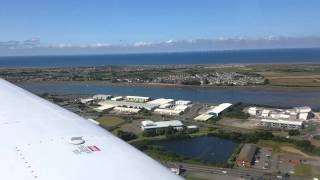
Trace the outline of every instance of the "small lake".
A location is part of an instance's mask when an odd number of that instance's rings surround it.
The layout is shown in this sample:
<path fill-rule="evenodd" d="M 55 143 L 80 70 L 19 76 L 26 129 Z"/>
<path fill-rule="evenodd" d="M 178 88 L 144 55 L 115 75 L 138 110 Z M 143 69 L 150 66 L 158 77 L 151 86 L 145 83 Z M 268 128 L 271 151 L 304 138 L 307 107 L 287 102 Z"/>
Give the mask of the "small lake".
<path fill-rule="evenodd" d="M 221 163 L 226 162 L 231 155 L 238 144 L 232 141 L 219 138 L 215 137 L 208 137 L 204 136 L 202 137 L 198 137 L 187 139 L 178 140 L 162 141 L 156 142 L 155 145 L 163 147 L 167 151 L 190 158 L 213 163 Z"/>

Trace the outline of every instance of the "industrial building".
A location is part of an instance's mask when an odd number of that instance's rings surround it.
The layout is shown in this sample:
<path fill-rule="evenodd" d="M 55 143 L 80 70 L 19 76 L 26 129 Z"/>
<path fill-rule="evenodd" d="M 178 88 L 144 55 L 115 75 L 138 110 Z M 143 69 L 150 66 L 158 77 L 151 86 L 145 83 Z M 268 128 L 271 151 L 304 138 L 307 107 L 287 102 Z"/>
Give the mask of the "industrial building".
<path fill-rule="evenodd" d="M 311 108 L 307 106 L 302 106 L 304 107 L 297 107 L 290 109 L 283 109 L 267 108 L 251 107 L 248 109 L 248 113 L 250 116 L 254 116 L 260 118 L 276 119 L 293 120 L 299 119 L 302 120 L 306 120 L 309 118 L 309 114 L 312 112 Z"/>
<path fill-rule="evenodd" d="M 154 111 L 154 113 L 164 115 L 176 116 L 181 114 L 184 112 L 180 110 L 170 109 L 166 109 L 156 108 Z"/>
<path fill-rule="evenodd" d="M 151 110 L 157 107 L 158 107 L 158 105 L 145 103 L 138 103 L 134 102 L 120 101 L 106 100 L 101 102 L 98 104 L 103 105 L 111 105 L 119 107 L 126 107 L 140 109 L 145 108 L 143 109 Z"/>
<path fill-rule="evenodd" d="M 184 126 L 182 122 L 178 120 L 164 121 L 155 122 L 150 120 L 146 120 L 141 122 L 141 130 L 147 132 L 153 131 L 161 129 L 165 129 L 171 127 L 178 130 L 183 129 L 183 125 Z"/>
<path fill-rule="evenodd" d="M 138 113 L 142 110 L 140 109 L 135 108 L 121 107 L 114 107 L 113 110 L 118 112 L 131 113 L 129 114 L 134 113 Z"/>
<path fill-rule="evenodd" d="M 126 96 L 125 99 L 127 101 L 133 102 L 144 103 L 150 100 L 150 97 L 136 96 Z"/>
<path fill-rule="evenodd" d="M 114 96 L 111 95 L 99 94 L 95 95 L 93 97 L 94 100 L 105 100 L 110 99 Z"/>
<path fill-rule="evenodd" d="M 266 119 L 262 119 L 260 122 L 260 126 L 265 128 L 282 129 L 290 130 L 291 129 L 299 129 L 303 128 L 303 120 L 286 120 Z"/>
<path fill-rule="evenodd" d="M 157 99 L 147 102 L 149 104 L 161 105 L 166 104 L 172 104 L 174 101 L 174 99 L 170 99 L 161 98 Z"/>
<path fill-rule="evenodd" d="M 213 116 L 214 115 L 204 114 L 200 114 L 200 115 L 194 118 L 194 120 L 199 121 L 206 121 L 212 118 Z"/>
<path fill-rule="evenodd" d="M 86 104 L 91 103 L 95 100 L 92 98 L 80 98 L 80 102 L 83 104 Z"/>
<path fill-rule="evenodd" d="M 182 100 L 178 100 L 174 103 L 177 105 L 189 105 L 193 103 L 190 101 Z"/>
<path fill-rule="evenodd" d="M 125 99 L 121 96 L 119 96 L 111 98 L 112 101 L 120 101 Z"/>
<path fill-rule="evenodd" d="M 96 108 L 94 109 L 99 112 L 111 110 L 115 107 L 117 107 L 115 105 L 105 104 Z"/>
<path fill-rule="evenodd" d="M 233 105 L 229 103 L 223 103 L 219 105 L 208 111 L 207 114 L 214 115 L 212 116 L 218 117 L 220 114 L 222 112 L 231 106 Z"/>
<path fill-rule="evenodd" d="M 255 154 L 257 150 L 257 146 L 254 144 L 245 144 L 242 148 L 236 160 L 236 163 L 238 167 L 249 168 L 251 167 L 255 156 Z"/>

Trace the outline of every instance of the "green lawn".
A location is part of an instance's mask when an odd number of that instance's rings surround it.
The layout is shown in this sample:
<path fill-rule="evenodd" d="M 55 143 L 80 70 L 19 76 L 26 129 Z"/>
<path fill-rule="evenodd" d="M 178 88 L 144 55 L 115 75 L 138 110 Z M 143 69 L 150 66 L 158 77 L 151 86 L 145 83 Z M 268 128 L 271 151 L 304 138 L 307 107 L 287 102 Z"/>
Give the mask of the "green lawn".
<path fill-rule="evenodd" d="M 318 178 L 320 177 L 320 173 L 313 170 L 313 167 L 310 165 L 304 164 L 300 164 L 295 167 L 295 176 L 306 177 L 318 177 Z"/>
<path fill-rule="evenodd" d="M 102 117 L 97 119 L 96 122 L 97 120 L 100 124 L 100 125 L 108 127 L 110 127 L 118 125 L 124 122 L 125 120 L 119 117 L 111 116 L 104 116 Z"/>
<path fill-rule="evenodd" d="M 189 176 L 185 179 L 188 180 L 208 180 L 206 179 L 200 178 Z"/>
<path fill-rule="evenodd" d="M 273 141 L 271 140 L 259 140 L 259 142 L 257 144 L 258 146 L 263 147 L 272 148 L 273 152 L 281 152 L 281 147 L 286 146 L 290 147 L 294 147 L 294 145 L 289 143 L 281 142 L 283 143 Z"/>

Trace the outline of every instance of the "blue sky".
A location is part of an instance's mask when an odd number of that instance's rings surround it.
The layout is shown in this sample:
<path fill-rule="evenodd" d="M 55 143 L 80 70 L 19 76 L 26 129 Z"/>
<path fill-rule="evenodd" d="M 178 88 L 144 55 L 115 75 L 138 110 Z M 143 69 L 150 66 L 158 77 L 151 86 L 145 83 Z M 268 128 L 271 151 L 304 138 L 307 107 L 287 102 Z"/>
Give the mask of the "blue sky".
<path fill-rule="evenodd" d="M 157 43 L 171 40 L 178 41 L 202 39 L 243 38 L 288 37 L 309 37 L 320 36 L 319 10 L 320 0 L 89 0 L 30 0 L 26 1 L 16 0 L 2 0 L 0 7 L 0 42 L 15 41 L 23 41 L 31 39 L 41 40 L 41 44 L 66 44 L 79 45 L 99 43 L 123 45 L 141 42 L 146 43 Z"/>

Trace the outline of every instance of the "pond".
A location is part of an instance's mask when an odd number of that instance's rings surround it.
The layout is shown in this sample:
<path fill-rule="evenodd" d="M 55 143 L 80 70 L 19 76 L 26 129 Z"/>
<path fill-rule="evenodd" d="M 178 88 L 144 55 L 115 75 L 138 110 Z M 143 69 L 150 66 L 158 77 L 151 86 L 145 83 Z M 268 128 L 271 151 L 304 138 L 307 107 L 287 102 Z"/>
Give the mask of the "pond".
<path fill-rule="evenodd" d="M 226 162 L 236 148 L 238 144 L 232 141 L 215 137 L 211 137 L 201 136 L 203 137 L 198 137 L 186 139 L 159 141 L 154 144 L 157 146 L 163 147 L 166 150 L 173 153 L 190 158 L 212 163 L 221 163 Z"/>

